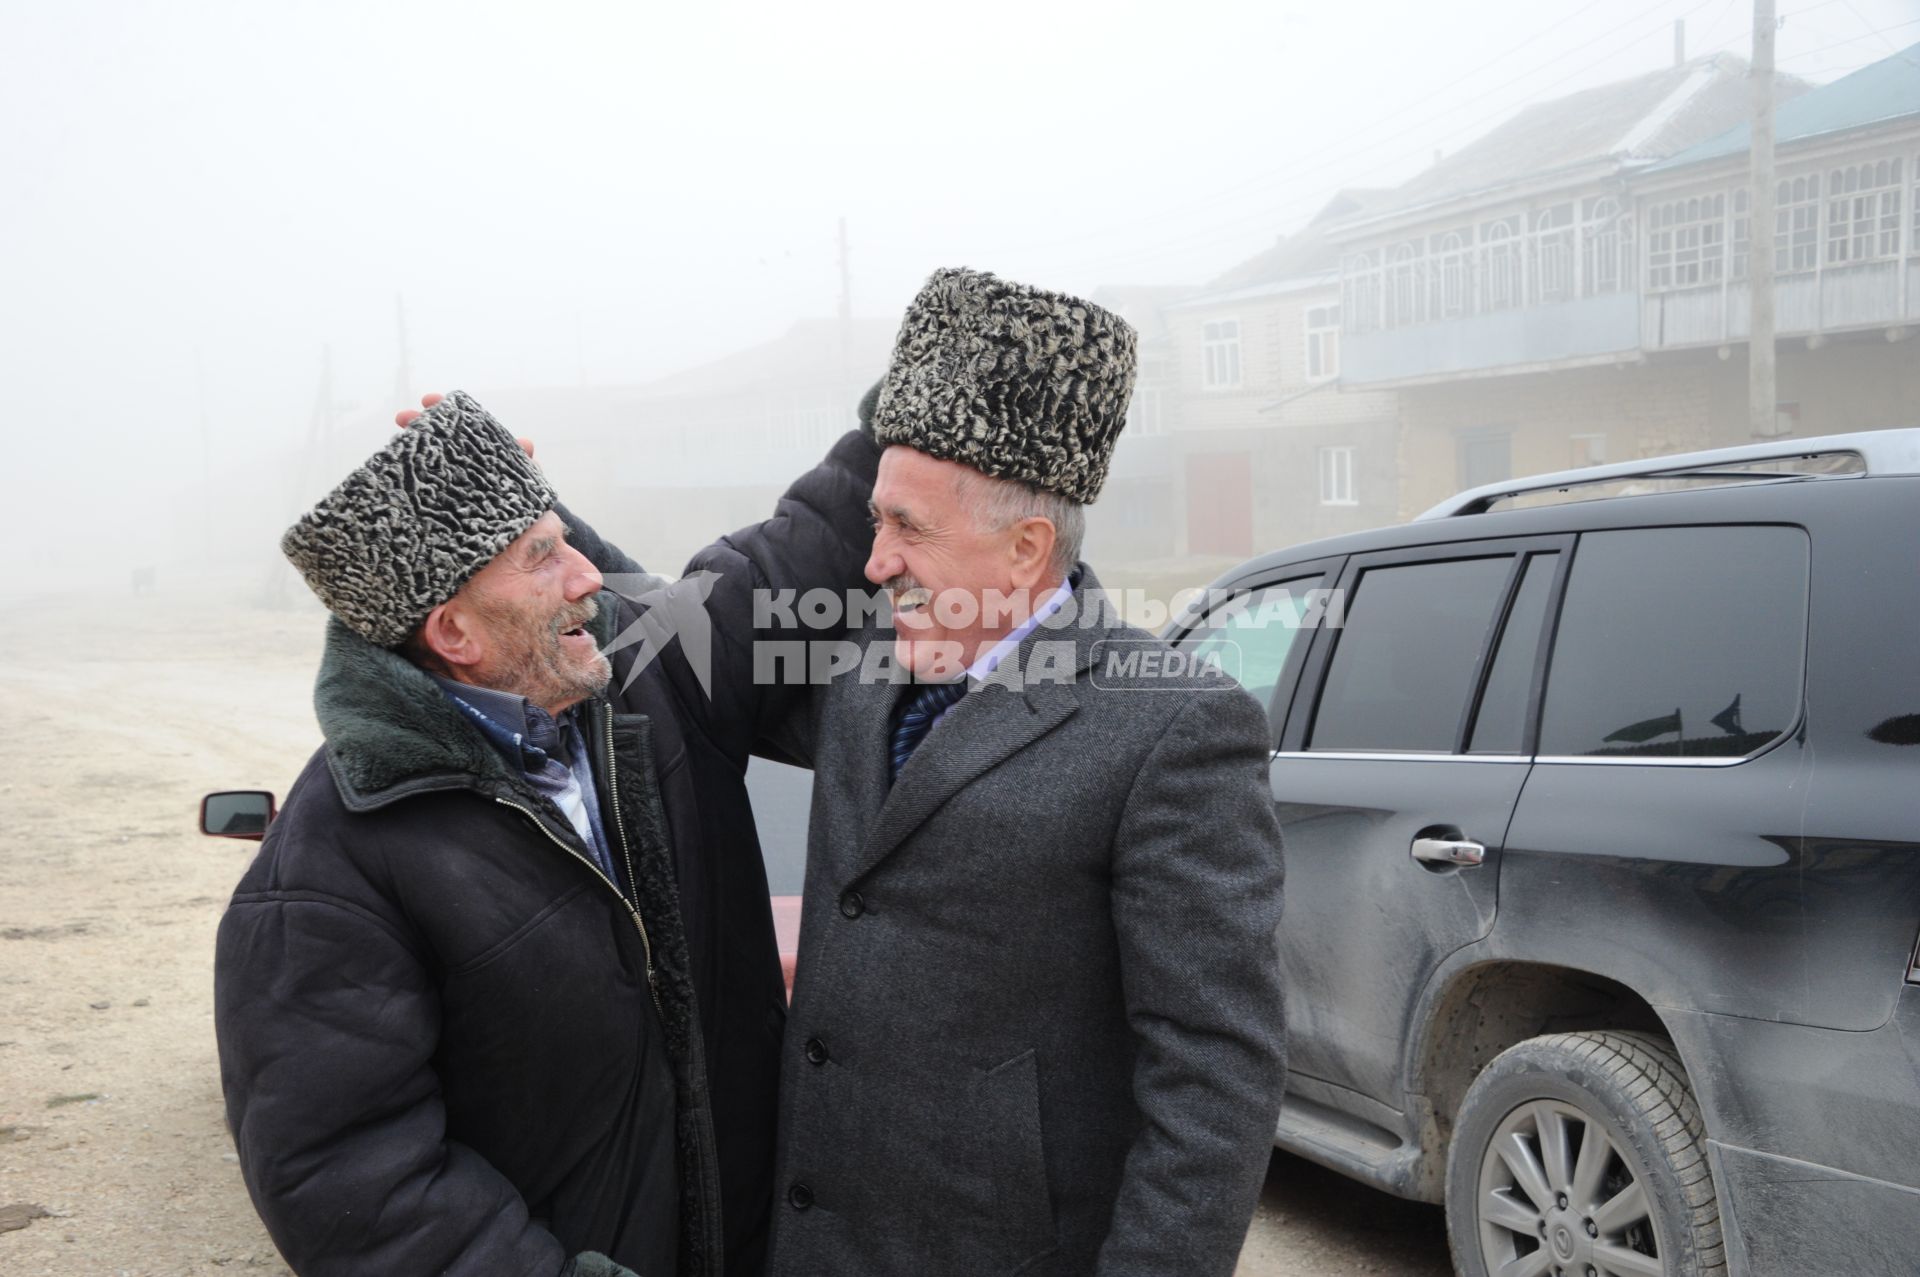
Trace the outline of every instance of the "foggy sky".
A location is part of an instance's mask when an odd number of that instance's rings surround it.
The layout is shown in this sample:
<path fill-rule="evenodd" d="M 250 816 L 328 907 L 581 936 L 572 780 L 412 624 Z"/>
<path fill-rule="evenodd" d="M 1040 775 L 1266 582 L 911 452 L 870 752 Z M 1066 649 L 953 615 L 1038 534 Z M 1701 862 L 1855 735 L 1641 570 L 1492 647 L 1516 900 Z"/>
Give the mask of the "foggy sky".
<path fill-rule="evenodd" d="M 340 400 L 390 411 L 398 367 L 395 295 L 405 296 L 413 387 L 637 383 L 764 339 L 838 304 L 835 220 L 848 218 L 855 313 L 894 317 L 933 267 L 966 264 L 1056 289 L 1203 281 L 1301 225 L 1340 185 L 1391 185 L 1480 135 L 1525 103 L 1670 64 L 1673 18 L 1686 16 L 1689 54 L 1749 51 L 1747 0 L 1490 0 L 1466 7 L 1403 3 L 1048 3 L 729 5 L 388 3 L 0 3 L 0 431 L 34 546 L 0 570 L 0 596 L 124 580 L 127 561 L 192 564 L 206 549 L 176 525 L 206 495 L 201 480 L 276 484 L 308 425 L 326 343 Z M 1782 0 L 1781 69 L 1824 82 L 1915 40 L 1918 0 Z"/>

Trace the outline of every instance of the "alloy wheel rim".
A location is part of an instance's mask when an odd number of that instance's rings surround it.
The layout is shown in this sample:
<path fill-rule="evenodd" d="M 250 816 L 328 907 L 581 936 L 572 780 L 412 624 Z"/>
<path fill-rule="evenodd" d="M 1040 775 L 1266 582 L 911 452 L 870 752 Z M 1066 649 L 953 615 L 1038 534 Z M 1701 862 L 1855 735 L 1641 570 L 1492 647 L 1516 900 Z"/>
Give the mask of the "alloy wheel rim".
<path fill-rule="evenodd" d="M 1643 1175 L 1596 1118 L 1572 1104 L 1542 1098 L 1519 1105 L 1502 1120 L 1483 1154 L 1476 1189 L 1476 1213 L 1482 1254 L 1491 1277 L 1665 1277 Z"/>

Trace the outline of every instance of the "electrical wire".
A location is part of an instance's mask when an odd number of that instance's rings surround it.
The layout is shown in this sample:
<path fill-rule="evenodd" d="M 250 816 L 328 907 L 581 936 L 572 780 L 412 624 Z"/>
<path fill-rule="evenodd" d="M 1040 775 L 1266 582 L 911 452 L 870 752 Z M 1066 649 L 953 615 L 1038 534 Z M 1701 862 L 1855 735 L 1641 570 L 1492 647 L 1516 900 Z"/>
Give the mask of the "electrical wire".
<path fill-rule="evenodd" d="M 1236 238 L 1242 239 L 1256 226 L 1286 224 L 1288 215 L 1323 205 L 1330 195 L 1318 190 L 1313 195 L 1296 197 L 1278 206 L 1270 206 L 1148 245 L 1122 252 L 1088 256 L 1067 264 L 1067 269 L 1081 269 L 1105 263 L 1121 262 L 1132 263 L 1157 261 L 1168 256 Z M 1794 55 L 1793 61 L 1856 43 L 1873 36 L 1920 23 L 1920 18 L 1871 31 L 1867 34 Z M 1610 60 L 1649 37 L 1640 35 L 1575 69 L 1562 78 L 1572 78 Z M 1295 182 L 1332 168 L 1336 164 L 1320 164 L 1289 170 L 1288 179 Z M 1839 3 L 1847 3 L 1851 9 L 1850 0 L 1819 0 L 1787 15 L 1790 20 Z M 1391 144 L 1390 140 L 1345 150 L 1341 162 L 1380 150 L 1382 146 Z M 1719 45 L 1708 49 L 1701 56 L 1724 52 L 1747 39 L 1747 33 L 1743 32 Z M 1503 110 L 1483 117 L 1461 128 L 1468 129 L 1506 117 L 1509 113 Z M 1681 20 L 1706 7 L 1712 0 L 1704 0 L 1679 16 Z M 1561 61 L 1568 55 L 1564 54 L 1536 68 L 1536 72 Z M 1420 151 L 1400 152 L 1394 160 L 1416 157 Z M 1501 89 L 1494 89 L 1460 105 L 1482 100 Z M 1520 82 L 1535 72 L 1530 72 L 1499 87 L 1504 88 Z M 1728 7 L 1723 5 L 1721 13 L 1709 27 L 1718 26 Z M 1524 105 L 1522 109 L 1552 99 L 1538 99 Z M 1161 216 L 1153 224 L 1165 224 L 1171 219 Z M 1622 24 L 1611 31 L 1621 30 L 1626 24 Z M 1085 243 L 1085 236 L 1074 242 Z"/>

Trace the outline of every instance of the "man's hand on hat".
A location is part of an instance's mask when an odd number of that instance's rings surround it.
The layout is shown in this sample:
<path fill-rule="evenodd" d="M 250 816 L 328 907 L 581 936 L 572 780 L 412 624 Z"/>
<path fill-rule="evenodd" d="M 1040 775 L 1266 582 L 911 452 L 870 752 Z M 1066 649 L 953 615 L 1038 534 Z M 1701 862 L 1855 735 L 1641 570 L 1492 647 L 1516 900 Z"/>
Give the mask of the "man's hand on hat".
<path fill-rule="evenodd" d="M 423 415 L 423 410 L 432 407 L 443 399 L 445 395 L 438 393 L 426 393 L 421 398 L 422 410 L 403 409 L 396 413 L 395 422 L 397 427 L 406 428 Z M 535 446 L 532 440 L 526 437 L 517 437 L 516 441 L 529 458 L 533 458 L 535 454 Z"/>

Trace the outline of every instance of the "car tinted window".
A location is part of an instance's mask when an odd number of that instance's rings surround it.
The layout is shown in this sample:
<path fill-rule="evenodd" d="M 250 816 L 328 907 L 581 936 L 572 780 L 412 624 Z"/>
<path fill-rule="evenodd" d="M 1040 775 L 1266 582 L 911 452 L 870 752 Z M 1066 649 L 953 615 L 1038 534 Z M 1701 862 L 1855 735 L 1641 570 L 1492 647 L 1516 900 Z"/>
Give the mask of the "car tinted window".
<path fill-rule="evenodd" d="M 1479 657 L 1512 565 L 1510 555 L 1372 568 L 1363 573 L 1349 601 L 1307 748 L 1319 750 L 1452 752 L 1477 671 Z"/>
<path fill-rule="evenodd" d="M 1808 546 L 1805 534 L 1796 528 L 1755 526 L 1621 530 L 1584 535 L 1575 554 L 1556 637 L 1544 706 L 1539 751 L 1542 755 L 1737 757 L 1753 752 L 1790 728 L 1798 715 L 1806 630 Z"/>
<path fill-rule="evenodd" d="M 1284 582 L 1238 597 L 1214 612 L 1180 642 L 1179 647 L 1195 654 L 1196 659 L 1213 659 L 1223 671 L 1236 678 L 1262 705 L 1269 705 L 1289 655 L 1303 631 L 1302 618 L 1310 604 L 1309 591 L 1318 586 L 1321 578 L 1317 574 Z"/>
<path fill-rule="evenodd" d="M 1523 751 L 1527 709 L 1542 627 L 1559 558 L 1556 553 L 1532 554 L 1507 616 L 1470 739 L 1469 753 L 1518 753 Z"/>

